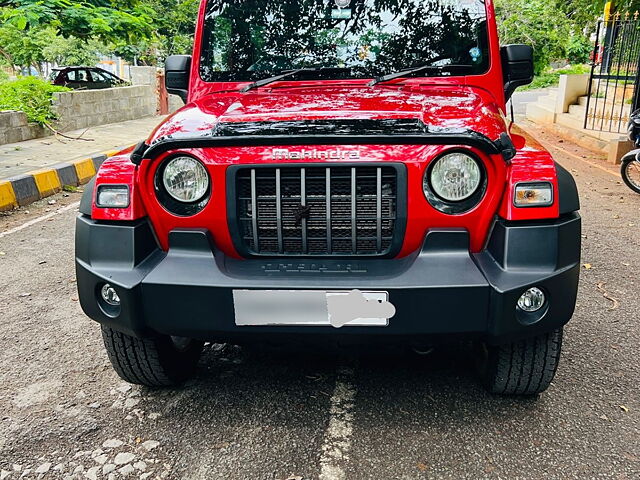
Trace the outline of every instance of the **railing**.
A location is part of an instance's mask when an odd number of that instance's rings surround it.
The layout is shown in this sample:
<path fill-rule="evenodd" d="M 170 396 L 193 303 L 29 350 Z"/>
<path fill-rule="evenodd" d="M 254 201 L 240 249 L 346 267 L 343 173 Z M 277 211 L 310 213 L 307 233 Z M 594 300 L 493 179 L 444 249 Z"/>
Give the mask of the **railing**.
<path fill-rule="evenodd" d="M 617 14 L 605 21 L 598 22 L 595 47 L 593 52 L 592 65 L 588 91 L 584 128 L 599 131 L 621 133 L 625 131 L 630 114 L 639 107 L 640 39 L 640 16 L 637 11 L 635 14 Z"/>

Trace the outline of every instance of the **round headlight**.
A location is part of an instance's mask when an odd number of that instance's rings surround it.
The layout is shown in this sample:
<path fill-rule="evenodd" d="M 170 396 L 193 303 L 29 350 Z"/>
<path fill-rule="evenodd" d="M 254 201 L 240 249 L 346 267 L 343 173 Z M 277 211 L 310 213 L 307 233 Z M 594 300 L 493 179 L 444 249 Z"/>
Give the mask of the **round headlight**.
<path fill-rule="evenodd" d="M 424 185 L 425 192 L 429 187 L 427 183 L 429 181 L 434 193 L 439 197 L 446 201 L 455 202 L 465 200 L 474 194 L 480 186 L 482 177 L 480 166 L 474 158 L 462 152 L 455 152 L 443 156 L 436 161 L 430 171 L 430 179 L 425 174 Z"/>
<path fill-rule="evenodd" d="M 191 157 L 181 156 L 172 159 L 167 163 L 162 176 L 163 184 L 168 194 L 176 200 L 186 203 L 195 202 L 203 198 L 207 193 L 209 186 L 209 177 L 205 168 L 200 162 Z"/>

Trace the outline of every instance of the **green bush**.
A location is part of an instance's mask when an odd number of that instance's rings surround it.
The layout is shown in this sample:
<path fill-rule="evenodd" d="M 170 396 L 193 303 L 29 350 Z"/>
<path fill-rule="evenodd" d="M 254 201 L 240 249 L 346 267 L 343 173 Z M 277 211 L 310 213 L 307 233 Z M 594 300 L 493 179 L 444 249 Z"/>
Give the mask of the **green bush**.
<path fill-rule="evenodd" d="M 17 110 L 25 113 L 29 121 L 44 124 L 56 118 L 55 114 L 52 108 L 52 94 L 55 92 L 68 91 L 69 89 L 65 87 L 55 86 L 40 78 L 28 76 L 20 78 L 14 81 L 9 81 L 0 83 L 0 110 Z"/>
<path fill-rule="evenodd" d="M 590 66 L 581 64 L 576 65 L 570 65 L 570 66 L 555 70 L 548 70 L 535 76 L 533 81 L 531 84 L 521 88 L 521 90 L 530 90 L 544 88 L 558 85 L 560 75 L 565 74 L 584 74 L 590 72 Z"/>
<path fill-rule="evenodd" d="M 568 61 L 572 64 L 583 64 L 589 61 L 593 48 L 592 42 L 584 36 L 572 36 L 569 41 L 566 49 Z"/>

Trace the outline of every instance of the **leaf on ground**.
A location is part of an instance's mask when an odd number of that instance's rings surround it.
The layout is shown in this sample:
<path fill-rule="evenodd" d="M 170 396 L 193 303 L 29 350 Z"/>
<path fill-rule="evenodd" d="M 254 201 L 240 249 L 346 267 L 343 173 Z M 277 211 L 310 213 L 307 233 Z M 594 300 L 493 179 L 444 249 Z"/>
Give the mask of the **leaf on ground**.
<path fill-rule="evenodd" d="M 421 462 L 420 461 L 417 465 L 417 467 L 419 470 L 424 472 L 424 471 L 428 470 L 428 466 L 425 464 Z"/>
<path fill-rule="evenodd" d="M 627 407 L 624 405 L 619 405 L 620 409 L 624 412 L 627 413 L 629 411 L 628 407 Z"/>
<path fill-rule="evenodd" d="M 589 263 L 585 263 L 584 265 L 583 263 L 583 266 L 586 270 L 590 270 L 592 267 L 593 266 Z"/>
<path fill-rule="evenodd" d="M 614 310 L 618 308 L 619 306 L 619 300 L 611 296 L 607 290 L 605 288 L 606 283 L 602 282 L 599 282 L 596 286 L 597 290 L 603 295 L 603 297 L 610 301 L 612 304 L 609 310 Z"/>

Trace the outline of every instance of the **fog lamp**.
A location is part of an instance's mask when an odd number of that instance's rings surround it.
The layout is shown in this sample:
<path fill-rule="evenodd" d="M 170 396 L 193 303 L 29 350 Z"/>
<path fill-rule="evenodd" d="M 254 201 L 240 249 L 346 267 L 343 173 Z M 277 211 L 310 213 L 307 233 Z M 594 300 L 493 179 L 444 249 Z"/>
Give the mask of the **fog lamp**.
<path fill-rule="evenodd" d="M 552 185 L 547 182 L 541 182 L 539 183 L 520 183 L 516 185 L 514 203 L 516 207 L 541 207 L 553 205 L 553 192 Z"/>
<path fill-rule="evenodd" d="M 545 303 L 545 297 L 544 293 L 540 289 L 536 287 L 532 287 L 527 290 L 522 294 L 517 303 L 518 307 L 522 310 L 526 312 L 533 312 L 537 311 L 542 308 Z"/>
<path fill-rule="evenodd" d="M 127 185 L 99 185 L 97 194 L 96 203 L 97 207 L 110 208 L 125 208 L 129 206 L 129 189 Z"/>
<path fill-rule="evenodd" d="M 103 300 L 109 305 L 116 306 L 120 306 L 120 299 L 114 287 L 107 283 L 102 286 L 101 291 L 101 295 Z"/>

